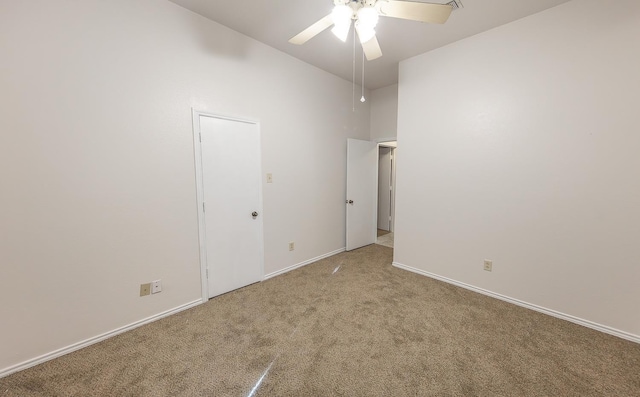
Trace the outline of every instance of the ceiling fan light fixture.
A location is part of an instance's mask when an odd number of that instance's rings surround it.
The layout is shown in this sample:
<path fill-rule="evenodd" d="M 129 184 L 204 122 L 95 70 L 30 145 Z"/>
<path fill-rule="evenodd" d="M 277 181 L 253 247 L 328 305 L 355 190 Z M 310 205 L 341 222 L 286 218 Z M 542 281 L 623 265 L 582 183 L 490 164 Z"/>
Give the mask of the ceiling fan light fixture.
<path fill-rule="evenodd" d="M 358 10 L 357 14 L 357 18 L 360 24 L 360 27 L 366 29 L 374 29 L 377 24 L 379 17 L 379 13 L 375 8 L 368 6 L 364 6 Z"/>
<path fill-rule="evenodd" d="M 352 20 L 353 12 L 352 8 L 344 4 L 340 4 L 335 6 L 333 10 L 331 15 L 334 26 L 331 31 L 337 37 L 345 43 L 350 29 Z"/>
<path fill-rule="evenodd" d="M 355 21 L 355 25 L 361 45 L 362 44 L 366 43 L 369 41 L 374 37 L 375 37 L 375 31 L 372 27 L 364 25 L 359 21 Z"/>
<path fill-rule="evenodd" d="M 342 26 L 338 25 L 336 25 L 332 28 L 331 32 L 339 39 L 343 42 L 346 42 L 350 28 L 350 25 L 346 25 Z"/>
<path fill-rule="evenodd" d="M 375 35 L 375 27 L 377 24 L 379 16 L 378 12 L 374 7 L 366 6 L 359 9 L 357 13 L 356 27 L 360 41 L 363 44 L 367 42 L 372 39 Z"/>
<path fill-rule="evenodd" d="M 320 19 L 289 40 L 291 44 L 300 45 L 305 43 L 320 33 L 333 26 L 332 31 L 341 41 L 346 42 L 350 32 L 352 21 L 354 21 L 355 29 L 353 40 L 355 49 L 355 35 L 357 34 L 362 45 L 363 51 L 363 57 L 370 61 L 377 59 L 383 55 L 377 38 L 375 29 L 380 16 L 430 23 L 441 24 L 447 21 L 455 4 L 461 7 L 460 0 L 451 0 L 448 4 L 430 3 L 414 0 L 333 0 L 334 6 L 332 13 Z"/>

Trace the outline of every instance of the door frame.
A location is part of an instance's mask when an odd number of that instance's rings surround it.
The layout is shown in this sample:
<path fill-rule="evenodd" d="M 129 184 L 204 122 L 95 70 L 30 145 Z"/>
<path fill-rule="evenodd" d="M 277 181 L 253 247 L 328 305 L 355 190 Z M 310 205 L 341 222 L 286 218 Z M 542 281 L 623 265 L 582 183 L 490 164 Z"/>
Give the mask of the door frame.
<path fill-rule="evenodd" d="M 209 117 L 226 120 L 251 124 L 255 125 L 258 129 L 258 143 L 261 148 L 260 123 L 255 120 L 226 116 L 197 110 L 192 108 L 193 141 L 194 145 L 195 172 L 196 184 L 196 192 L 199 244 L 199 255 L 201 275 L 201 295 L 203 303 L 209 301 L 208 266 L 206 251 L 206 231 L 204 199 L 203 173 L 202 158 L 200 117 Z M 256 220 L 260 223 L 259 228 L 259 248 L 260 259 L 261 279 L 264 280 L 264 237 L 263 194 L 262 183 L 260 183 L 259 196 L 258 211 L 260 215 Z M 262 154 L 260 150 L 258 165 L 259 181 L 262 181 L 262 164 L 261 160 Z"/>
<path fill-rule="evenodd" d="M 393 138 L 384 138 L 376 139 L 379 149 L 382 145 L 382 147 L 388 147 L 392 149 L 391 153 L 392 157 L 391 185 L 392 187 L 391 192 L 391 205 L 390 214 L 391 218 L 390 227 L 390 232 L 394 233 L 395 227 L 395 214 L 396 192 L 396 177 L 397 163 L 396 159 L 398 146 L 397 142 L 397 138 Z"/>
<path fill-rule="evenodd" d="M 381 220 L 386 222 L 387 225 L 385 230 L 392 232 L 392 204 L 393 202 L 392 197 L 393 193 L 392 189 L 393 175 L 393 165 L 392 158 L 394 149 L 395 148 L 378 143 L 378 153 L 379 157 L 378 164 L 378 179 L 377 192 L 378 196 L 377 207 L 377 211 L 378 215 L 377 220 L 377 228 L 380 229 L 381 216 L 381 197 L 382 187 L 388 198 L 389 205 L 387 209 L 387 218 Z M 384 163 L 380 161 L 380 154 L 384 148 L 389 150 L 389 178 L 388 183 L 381 185 L 381 170 Z"/>

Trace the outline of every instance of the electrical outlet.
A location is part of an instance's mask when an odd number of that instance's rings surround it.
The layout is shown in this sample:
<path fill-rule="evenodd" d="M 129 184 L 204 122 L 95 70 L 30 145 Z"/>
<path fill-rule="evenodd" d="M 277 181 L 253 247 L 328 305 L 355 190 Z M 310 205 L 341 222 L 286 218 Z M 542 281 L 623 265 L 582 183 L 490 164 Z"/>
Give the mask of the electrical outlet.
<path fill-rule="evenodd" d="M 140 287 L 140 296 L 146 296 L 150 294 L 151 286 L 150 282 L 145 284 L 141 284 Z"/>
<path fill-rule="evenodd" d="M 492 261 L 490 260 L 484 260 L 484 270 L 487 271 L 491 272 L 492 270 Z"/>
<path fill-rule="evenodd" d="M 161 280 L 156 280 L 151 283 L 151 293 L 154 294 L 158 293 L 162 291 L 162 287 Z"/>
<path fill-rule="evenodd" d="M 267 183 L 273 183 L 273 178 L 272 173 L 267 173 L 266 178 Z"/>
<path fill-rule="evenodd" d="M 289 251 L 293 251 L 295 248 L 295 243 L 293 242 L 289 242 Z"/>

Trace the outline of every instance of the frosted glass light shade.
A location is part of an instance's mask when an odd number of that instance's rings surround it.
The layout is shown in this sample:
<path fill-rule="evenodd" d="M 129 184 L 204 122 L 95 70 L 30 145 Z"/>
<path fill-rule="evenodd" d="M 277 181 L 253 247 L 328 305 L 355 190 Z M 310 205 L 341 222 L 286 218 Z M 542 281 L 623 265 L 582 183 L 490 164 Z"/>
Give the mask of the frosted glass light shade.
<path fill-rule="evenodd" d="M 363 28 L 363 25 L 359 22 L 361 21 L 356 21 L 356 27 L 361 44 L 363 44 L 367 42 L 372 39 L 375 35 L 375 30 L 372 28 L 365 25 Z"/>
<path fill-rule="evenodd" d="M 346 42 L 350 28 L 350 24 L 348 25 L 344 25 L 342 26 L 336 25 L 332 28 L 331 32 L 342 41 Z"/>
<path fill-rule="evenodd" d="M 345 42 L 347 38 L 350 29 L 353 13 L 352 8 L 348 6 L 343 4 L 344 5 L 336 5 L 332 12 L 332 20 L 334 24 L 332 31 L 332 33 L 342 41 Z"/>
<path fill-rule="evenodd" d="M 375 27 L 377 24 L 379 17 L 378 12 L 372 7 L 363 7 L 358 10 L 357 17 L 356 25 L 360 41 L 363 44 L 367 42 L 372 39 L 375 35 Z"/>
<path fill-rule="evenodd" d="M 369 28 L 374 29 L 377 24 L 379 17 L 378 12 L 372 7 L 363 7 L 358 10 L 357 16 L 360 23 L 360 28 Z"/>

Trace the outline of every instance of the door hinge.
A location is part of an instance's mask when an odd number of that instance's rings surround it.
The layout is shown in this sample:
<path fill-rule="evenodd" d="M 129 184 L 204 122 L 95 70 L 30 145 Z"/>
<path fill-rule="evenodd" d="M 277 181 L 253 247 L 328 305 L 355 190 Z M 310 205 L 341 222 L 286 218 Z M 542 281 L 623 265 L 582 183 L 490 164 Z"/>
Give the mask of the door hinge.
<path fill-rule="evenodd" d="M 203 212 L 207 211 L 205 209 L 205 202 L 202 203 L 203 207 Z"/>
<path fill-rule="evenodd" d="M 202 142 L 202 136 L 200 132 L 199 135 L 199 141 Z"/>
<path fill-rule="evenodd" d="M 207 267 L 206 272 L 206 277 L 208 280 L 209 276 L 209 271 Z"/>

